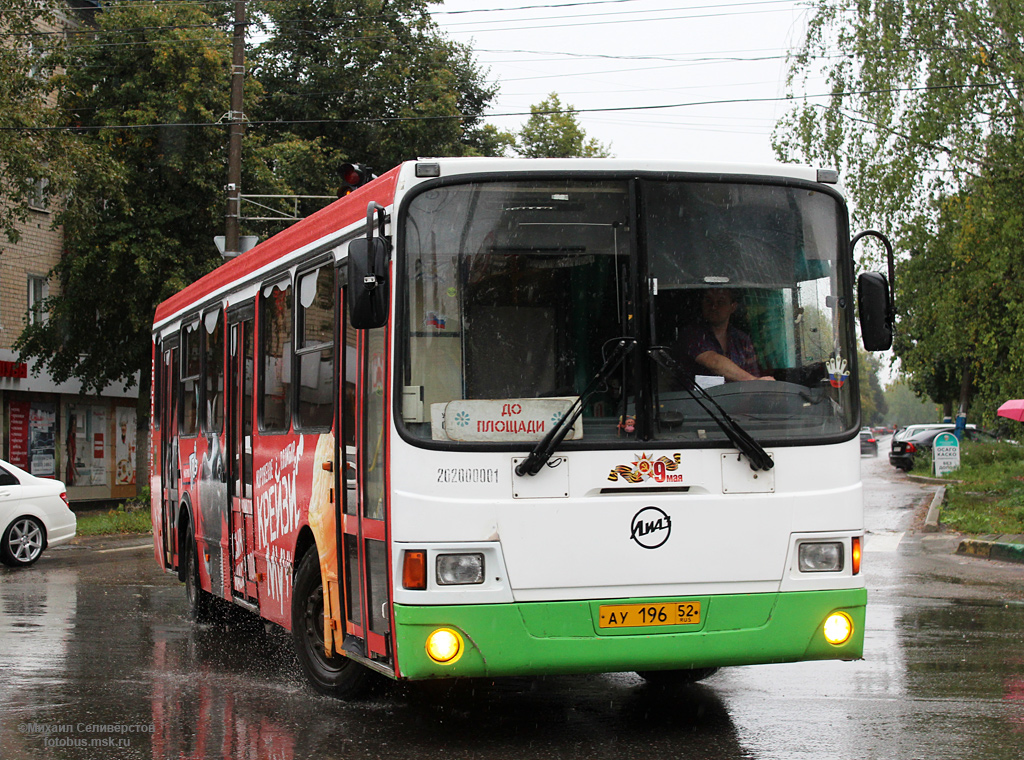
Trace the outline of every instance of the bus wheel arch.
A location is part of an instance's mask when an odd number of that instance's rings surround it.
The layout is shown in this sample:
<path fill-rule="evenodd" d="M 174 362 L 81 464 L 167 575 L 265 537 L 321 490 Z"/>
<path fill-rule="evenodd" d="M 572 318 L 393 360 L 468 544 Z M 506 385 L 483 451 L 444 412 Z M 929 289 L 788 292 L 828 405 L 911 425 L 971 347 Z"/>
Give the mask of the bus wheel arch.
<path fill-rule="evenodd" d="M 307 552 L 312 551 L 315 555 L 319 556 L 318 551 L 313 533 L 311 529 L 308 525 L 304 525 L 300 528 L 295 545 L 293 555 L 293 575 L 298 572 L 299 566 Z"/>
<path fill-rule="evenodd" d="M 194 523 L 191 517 L 191 509 L 183 499 L 178 526 L 179 565 L 178 576 L 184 582 L 188 607 L 188 617 L 195 622 L 209 622 L 215 618 L 216 600 L 213 595 L 202 588 L 199 573 L 199 552 Z"/>
<path fill-rule="evenodd" d="M 187 496 L 182 498 L 178 506 L 176 521 L 177 567 L 177 576 L 180 581 L 185 582 L 186 578 L 186 553 L 189 549 L 188 538 L 191 534 L 194 543 L 194 522 L 192 518 L 190 505 Z"/>

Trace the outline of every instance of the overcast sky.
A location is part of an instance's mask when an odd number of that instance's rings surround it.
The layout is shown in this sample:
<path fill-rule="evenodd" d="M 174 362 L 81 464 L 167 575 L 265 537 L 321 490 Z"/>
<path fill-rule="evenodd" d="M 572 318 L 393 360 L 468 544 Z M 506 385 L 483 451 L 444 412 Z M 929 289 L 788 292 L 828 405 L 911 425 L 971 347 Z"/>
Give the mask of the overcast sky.
<path fill-rule="evenodd" d="M 494 114 L 526 113 L 553 91 L 581 112 L 579 118 L 588 135 L 609 146 L 615 157 L 715 160 L 762 163 L 775 161 L 770 139 L 773 127 L 788 105 L 778 100 L 786 95 L 787 53 L 801 44 L 808 16 L 805 0 L 751 0 L 744 2 L 689 0 L 450 0 L 431 6 L 434 19 L 453 40 L 472 45 L 481 65 L 502 88 L 491 110 Z M 501 128 L 518 129 L 527 116 L 508 116 L 489 119 Z M 691 103 L 663 109 L 649 107 Z M 608 108 L 637 110 L 589 111 Z"/>

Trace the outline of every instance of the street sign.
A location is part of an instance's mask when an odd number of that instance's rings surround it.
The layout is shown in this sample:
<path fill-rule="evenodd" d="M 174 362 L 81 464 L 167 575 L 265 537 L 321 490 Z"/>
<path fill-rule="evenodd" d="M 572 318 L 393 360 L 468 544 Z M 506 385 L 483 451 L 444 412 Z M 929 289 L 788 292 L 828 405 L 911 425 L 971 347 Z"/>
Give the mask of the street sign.
<path fill-rule="evenodd" d="M 933 444 L 933 469 L 936 477 L 958 469 L 960 465 L 960 443 L 956 436 L 951 433 L 944 432 L 935 437 Z"/>

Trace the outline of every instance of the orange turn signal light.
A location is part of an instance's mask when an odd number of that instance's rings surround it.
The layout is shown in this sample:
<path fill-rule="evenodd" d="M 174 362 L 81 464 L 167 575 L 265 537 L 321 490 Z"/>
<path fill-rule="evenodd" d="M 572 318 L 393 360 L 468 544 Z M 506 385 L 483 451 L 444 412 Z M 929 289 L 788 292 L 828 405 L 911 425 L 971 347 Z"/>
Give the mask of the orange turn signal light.
<path fill-rule="evenodd" d="M 852 540 L 852 550 L 851 554 L 852 562 L 852 574 L 856 575 L 860 572 L 862 551 L 861 548 L 861 537 L 854 537 Z"/>
<path fill-rule="evenodd" d="M 413 590 L 425 590 L 427 586 L 426 565 L 426 551 L 420 550 L 405 550 L 403 560 L 403 588 Z"/>

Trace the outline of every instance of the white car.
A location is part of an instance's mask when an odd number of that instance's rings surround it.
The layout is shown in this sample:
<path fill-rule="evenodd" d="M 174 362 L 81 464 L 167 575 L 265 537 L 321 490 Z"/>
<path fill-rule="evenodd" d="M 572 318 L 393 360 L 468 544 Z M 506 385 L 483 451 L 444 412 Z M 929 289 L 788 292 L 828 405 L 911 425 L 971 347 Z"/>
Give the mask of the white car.
<path fill-rule="evenodd" d="M 67 543 L 76 535 L 77 518 L 68 505 L 65 485 L 61 481 L 36 477 L 0 459 L 0 562 L 13 567 L 32 565 L 47 547 Z"/>

